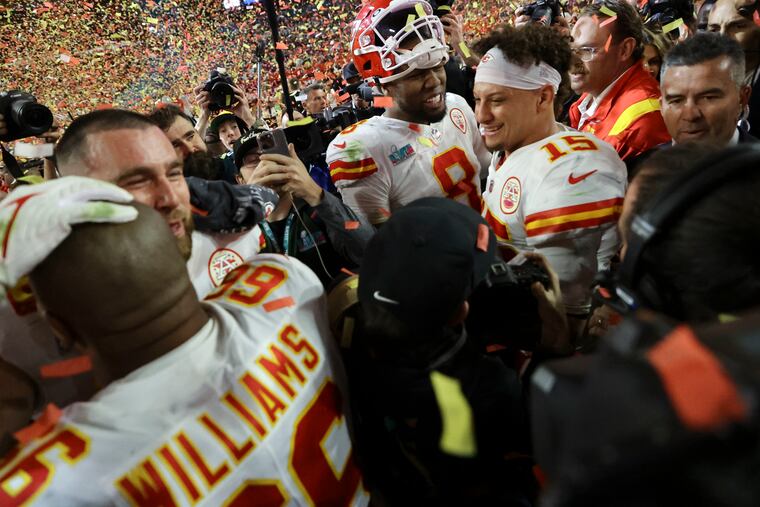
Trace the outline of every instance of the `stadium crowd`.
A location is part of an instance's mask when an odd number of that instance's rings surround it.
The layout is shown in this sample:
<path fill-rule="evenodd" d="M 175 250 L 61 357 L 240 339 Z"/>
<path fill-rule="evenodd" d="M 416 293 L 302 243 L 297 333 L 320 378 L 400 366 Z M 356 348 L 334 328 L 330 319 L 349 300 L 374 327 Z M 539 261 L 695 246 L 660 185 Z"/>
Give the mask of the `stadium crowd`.
<path fill-rule="evenodd" d="M 121 0 L 117 2 L 70 2 L 66 0 L 0 7 L 0 47 L 8 55 L 0 67 L 0 128 L 0 505 L 261 505 L 760 506 L 760 312 L 760 172 L 760 90 L 760 6 L 751 0 L 460 2 L 414 0 L 216 1 Z"/>

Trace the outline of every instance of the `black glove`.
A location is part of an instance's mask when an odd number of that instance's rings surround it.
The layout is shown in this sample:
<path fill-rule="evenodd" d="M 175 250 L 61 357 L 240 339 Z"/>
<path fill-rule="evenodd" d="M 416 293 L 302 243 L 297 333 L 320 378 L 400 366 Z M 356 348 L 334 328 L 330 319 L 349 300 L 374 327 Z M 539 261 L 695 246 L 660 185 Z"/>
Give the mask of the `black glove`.
<path fill-rule="evenodd" d="M 190 192 L 190 197 L 193 208 L 193 217 L 196 229 L 203 232 L 228 233 L 238 233 L 252 228 L 262 221 L 273 211 L 279 200 L 277 193 L 270 189 L 256 185 L 234 185 L 220 180 L 212 181 L 194 177 L 186 177 Z"/>

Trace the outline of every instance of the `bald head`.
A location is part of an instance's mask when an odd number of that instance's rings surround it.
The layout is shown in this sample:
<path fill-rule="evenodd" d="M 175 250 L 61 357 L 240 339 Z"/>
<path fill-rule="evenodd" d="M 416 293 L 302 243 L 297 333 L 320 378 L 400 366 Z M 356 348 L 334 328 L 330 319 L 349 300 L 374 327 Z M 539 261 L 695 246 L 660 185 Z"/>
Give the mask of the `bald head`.
<path fill-rule="evenodd" d="M 143 364 L 153 359 L 157 350 L 171 349 L 194 334 L 196 328 L 187 336 L 177 336 L 177 332 L 200 308 L 197 297 L 189 279 L 184 260 L 168 226 L 159 213 L 144 205 L 134 204 L 140 214 L 135 221 L 123 224 L 87 224 L 75 226 L 67 239 L 42 263 L 31 274 L 32 287 L 54 328 L 63 331 L 72 339 L 87 347 L 91 347 L 106 360 L 116 362 L 139 360 Z"/>

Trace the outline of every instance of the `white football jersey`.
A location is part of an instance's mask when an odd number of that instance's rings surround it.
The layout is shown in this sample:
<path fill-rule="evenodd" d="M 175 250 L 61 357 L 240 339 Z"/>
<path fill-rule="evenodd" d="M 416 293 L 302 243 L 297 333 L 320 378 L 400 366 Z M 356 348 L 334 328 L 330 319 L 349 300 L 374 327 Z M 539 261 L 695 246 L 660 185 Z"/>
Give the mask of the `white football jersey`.
<path fill-rule="evenodd" d="M 582 314 L 589 309 L 592 283 L 598 270 L 607 269 L 611 258 L 617 251 L 619 242 L 616 225 L 621 209 L 627 183 L 627 168 L 610 145 L 589 134 L 566 130 L 514 151 L 500 164 L 494 156 L 483 197 L 484 203 L 483 215 L 494 231 L 500 244 L 510 246 L 519 251 L 537 251 L 545 255 L 560 278 L 566 310 L 570 313 Z"/>
<path fill-rule="evenodd" d="M 218 234 L 194 231 L 192 235 L 192 252 L 187 264 L 191 280 L 199 297 L 203 297 L 220 284 L 228 273 L 246 261 L 251 259 L 261 250 L 263 238 L 259 226 L 255 227 L 242 233 L 234 234 Z"/>
<path fill-rule="evenodd" d="M 101 506 L 155 505 L 238 506 L 261 505 L 366 505 L 368 500 L 351 446 L 347 422 L 343 414 L 345 387 L 339 360 L 327 325 L 326 302 L 321 283 L 306 265 L 281 255 L 262 254 L 253 262 L 240 266 L 227 282 L 205 299 L 210 321 L 186 343 L 104 388 L 91 401 L 76 403 L 66 408 L 54 428 L 5 460 L 0 471 L 0 505 Z"/>
<path fill-rule="evenodd" d="M 87 398 L 94 392 L 92 376 L 88 373 L 66 377 L 41 375 L 41 368 L 82 355 L 76 351 L 61 355 L 48 324 L 36 310 L 36 303 L 27 282 L 11 293 L 6 301 L 0 302 L 0 356 L 24 370 L 39 384 L 44 403 L 51 402 L 62 408 L 72 402 Z M 200 298 L 204 297 L 221 283 L 229 272 L 253 257 L 259 252 L 262 240 L 261 229 L 257 226 L 250 230 L 239 234 L 212 234 L 193 231 L 192 236 L 192 253 L 187 265 L 190 278 Z"/>
<path fill-rule="evenodd" d="M 439 122 L 428 125 L 412 123 L 383 116 L 373 117 L 344 129 L 331 143 L 326 152 L 332 178 L 345 204 L 374 224 L 384 222 L 394 210 L 422 197 L 437 196 L 453 198 L 480 211 L 480 182 L 486 175 L 490 154 L 483 143 L 473 111 L 462 97 L 448 93 L 446 97 L 447 109 L 446 116 Z"/>

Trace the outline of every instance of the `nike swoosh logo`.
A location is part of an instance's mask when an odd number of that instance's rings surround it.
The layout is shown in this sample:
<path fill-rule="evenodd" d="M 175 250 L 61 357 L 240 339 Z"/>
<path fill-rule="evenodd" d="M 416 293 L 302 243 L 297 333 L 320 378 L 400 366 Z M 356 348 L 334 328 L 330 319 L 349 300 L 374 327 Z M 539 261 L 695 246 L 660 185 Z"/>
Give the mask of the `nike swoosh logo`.
<path fill-rule="evenodd" d="M 397 305 L 401 304 L 400 303 L 391 299 L 384 297 L 380 295 L 379 291 L 375 291 L 373 295 L 373 297 L 377 300 L 381 302 Z"/>
<path fill-rule="evenodd" d="M 341 149 L 345 149 L 347 145 L 346 141 L 341 143 L 334 143 L 334 146 L 337 148 Z"/>
<path fill-rule="evenodd" d="M 571 173 L 568 177 L 568 180 L 569 184 L 574 185 L 584 180 L 593 174 L 597 172 L 597 170 L 594 170 L 576 177 Z"/>

